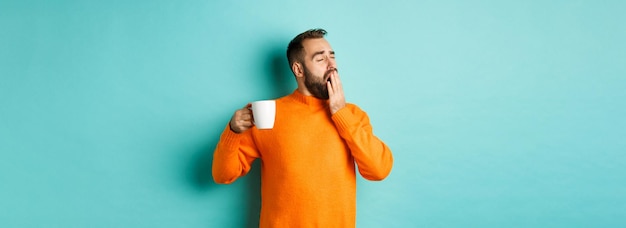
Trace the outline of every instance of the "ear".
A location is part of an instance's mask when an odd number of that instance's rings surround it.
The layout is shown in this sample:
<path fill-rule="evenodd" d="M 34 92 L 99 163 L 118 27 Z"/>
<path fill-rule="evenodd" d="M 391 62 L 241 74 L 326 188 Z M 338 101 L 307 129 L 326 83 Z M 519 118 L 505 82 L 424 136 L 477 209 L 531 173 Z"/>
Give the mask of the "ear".
<path fill-rule="evenodd" d="M 292 65 L 292 70 L 296 78 L 300 78 L 304 76 L 302 64 L 299 62 L 294 62 Z"/>

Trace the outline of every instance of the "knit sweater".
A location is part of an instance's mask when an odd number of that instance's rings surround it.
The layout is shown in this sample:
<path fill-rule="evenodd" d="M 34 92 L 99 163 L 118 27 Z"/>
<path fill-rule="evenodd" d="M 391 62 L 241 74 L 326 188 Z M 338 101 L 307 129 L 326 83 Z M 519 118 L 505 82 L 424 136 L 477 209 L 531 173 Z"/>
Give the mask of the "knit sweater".
<path fill-rule="evenodd" d="M 367 180 L 382 180 L 391 172 L 393 159 L 390 149 L 374 135 L 367 114 L 355 105 L 350 104 L 331 115 L 327 101 L 304 95 L 297 91 L 276 101 L 276 115 L 273 129 L 258 129 L 254 127 L 239 134 L 235 133 L 227 126 L 223 132 L 214 153 L 213 168 L 213 178 L 218 183 L 229 184 L 250 171 L 252 162 L 257 158 L 261 158 L 261 206 L 260 227 L 355 227 L 356 213 L 356 185 L 355 162 L 361 175 Z"/>

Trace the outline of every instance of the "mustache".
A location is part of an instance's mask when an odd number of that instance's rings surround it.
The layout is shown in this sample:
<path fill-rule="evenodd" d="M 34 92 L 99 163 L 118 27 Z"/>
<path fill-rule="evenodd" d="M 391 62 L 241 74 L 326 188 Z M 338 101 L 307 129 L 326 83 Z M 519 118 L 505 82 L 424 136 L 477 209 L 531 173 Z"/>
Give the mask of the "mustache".
<path fill-rule="evenodd" d="M 336 68 L 331 68 L 333 69 L 329 69 L 324 75 L 324 77 L 328 80 L 330 76 L 331 73 L 336 72 L 338 73 L 338 69 Z"/>

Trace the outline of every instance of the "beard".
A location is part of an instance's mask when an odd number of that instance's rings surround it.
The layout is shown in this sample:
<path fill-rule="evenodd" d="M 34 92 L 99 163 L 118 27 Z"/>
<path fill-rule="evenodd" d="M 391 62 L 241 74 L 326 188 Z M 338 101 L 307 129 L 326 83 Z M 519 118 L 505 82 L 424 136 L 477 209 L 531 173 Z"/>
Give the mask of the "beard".
<path fill-rule="evenodd" d="M 328 100 L 329 98 L 327 83 L 330 79 L 330 74 L 338 69 L 334 68 L 329 70 L 321 77 L 317 77 L 310 72 L 307 67 L 303 65 L 305 80 L 305 85 L 308 91 L 315 97 L 319 99 Z"/>

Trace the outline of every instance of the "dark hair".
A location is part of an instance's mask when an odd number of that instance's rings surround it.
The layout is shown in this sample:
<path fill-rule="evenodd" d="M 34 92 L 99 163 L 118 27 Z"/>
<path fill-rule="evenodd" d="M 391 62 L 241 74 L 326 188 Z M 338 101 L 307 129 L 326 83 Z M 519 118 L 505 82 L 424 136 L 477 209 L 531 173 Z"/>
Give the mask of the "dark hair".
<path fill-rule="evenodd" d="M 304 46 L 303 48 L 302 42 L 307 39 L 323 38 L 327 34 L 326 30 L 319 28 L 315 29 L 311 29 L 304 32 L 298 35 L 290 41 L 287 50 L 287 57 L 290 69 L 294 62 L 298 61 L 303 62 L 303 52 Z"/>

